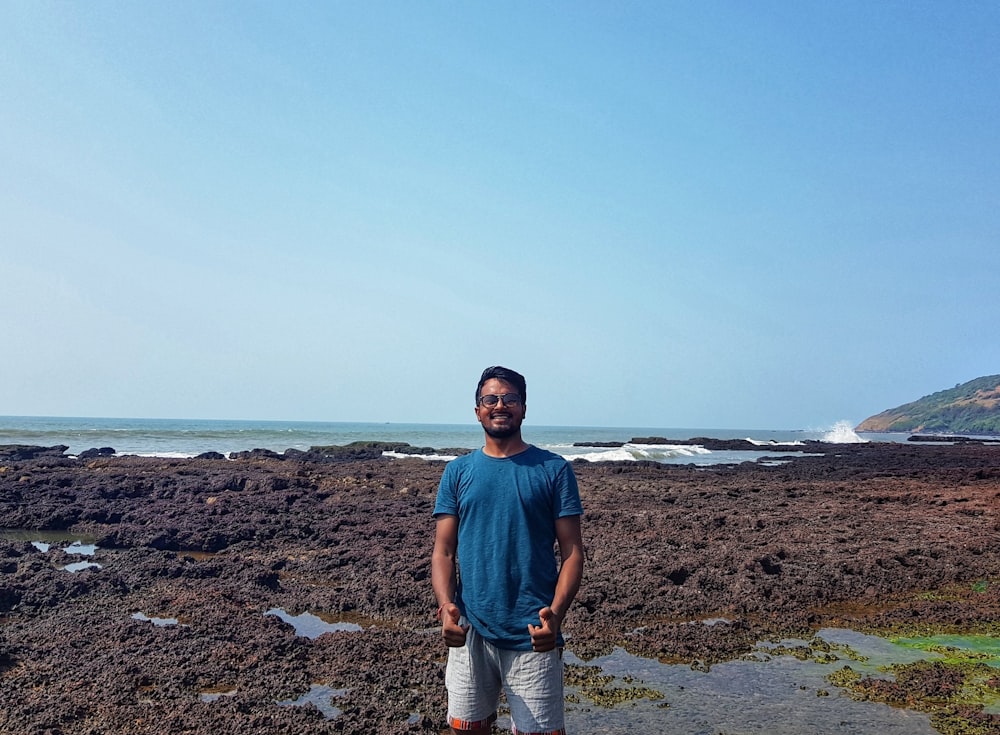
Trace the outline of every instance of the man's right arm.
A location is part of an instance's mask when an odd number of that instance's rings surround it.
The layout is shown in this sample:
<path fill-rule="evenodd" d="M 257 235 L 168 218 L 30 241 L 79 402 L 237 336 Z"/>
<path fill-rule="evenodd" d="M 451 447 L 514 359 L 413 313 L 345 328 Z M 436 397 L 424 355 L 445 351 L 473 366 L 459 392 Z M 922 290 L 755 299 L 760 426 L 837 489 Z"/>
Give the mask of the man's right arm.
<path fill-rule="evenodd" d="M 461 613 L 454 601 L 456 582 L 456 564 L 458 540 L 458 516 L 442 514 L 437 517 L 434 549 L 432 556 L 432 585 L 439 607 L 438 615 L 442 623 L 442 634 L 447 646 L 461 646 L 465 644 L 466 629 L 458 625 Z"/>

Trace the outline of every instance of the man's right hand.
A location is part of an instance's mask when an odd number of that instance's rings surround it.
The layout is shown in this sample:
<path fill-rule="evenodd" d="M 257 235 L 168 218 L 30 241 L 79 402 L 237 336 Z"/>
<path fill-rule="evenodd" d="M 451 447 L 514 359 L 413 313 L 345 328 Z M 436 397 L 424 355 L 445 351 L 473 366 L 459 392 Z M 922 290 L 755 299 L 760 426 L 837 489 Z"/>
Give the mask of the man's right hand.
<path fill-rule="evenodd" d="M 460 626 L 459 621 L 461 617 L 461 613 L 457 605 L 453 603 L 448 603 L 442 607 L 441 613 L 442 627 L 442 635 L 447 646 L 452 647 L 460 647 L 465 645 L 468 626 Z"/>

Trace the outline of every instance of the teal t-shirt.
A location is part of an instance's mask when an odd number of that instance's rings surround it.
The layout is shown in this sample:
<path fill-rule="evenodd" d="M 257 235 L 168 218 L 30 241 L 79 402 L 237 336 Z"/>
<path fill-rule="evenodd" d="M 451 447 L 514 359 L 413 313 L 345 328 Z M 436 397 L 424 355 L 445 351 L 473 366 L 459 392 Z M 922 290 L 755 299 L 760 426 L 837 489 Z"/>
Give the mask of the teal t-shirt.
<path fill-rule="evenodd" d="M 527 450 L 509 458 L 491 458 L 481 450 L 453 459 L 446 467 L 439 484 L 434 513 L 458 517 L 458 550 L 459 581 L 455 601 L 471 625 L 489 642 L 503 649 L 532 650 L 528 624 L 539 625 L 538 611 L 552 602 L 558 575 L 555 522 L 560 517 L 583 515 L 578 486 L 571 465 L 559 455 L 531 446 Z"/>

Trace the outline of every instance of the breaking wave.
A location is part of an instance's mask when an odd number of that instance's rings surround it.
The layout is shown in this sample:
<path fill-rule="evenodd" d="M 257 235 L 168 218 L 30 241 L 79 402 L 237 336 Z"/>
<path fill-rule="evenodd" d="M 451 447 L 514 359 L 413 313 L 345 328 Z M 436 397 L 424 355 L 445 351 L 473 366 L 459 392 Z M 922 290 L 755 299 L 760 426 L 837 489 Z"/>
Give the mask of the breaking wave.
<path fill-rule="evenodd" d="M 846 420 L 840 420 L 833 427 L 824 433 L 822 441 L 832 443 L 840 443 L 844 444 L 853 443 L 867 443 L 867 440 L 858 435 L 854 430 L 850 422 Z"/>
<path fill-rule="evenodd" d="M 627 443 L 619 448 L 606 449 L 580 453 L 555 450 L 567 459 L 581 459 L 593 462 L 604 461 L 647 461 L 666 462 L 672 460 L 696 457 L 712 453 L 699 445 L 651 445 Z"/>

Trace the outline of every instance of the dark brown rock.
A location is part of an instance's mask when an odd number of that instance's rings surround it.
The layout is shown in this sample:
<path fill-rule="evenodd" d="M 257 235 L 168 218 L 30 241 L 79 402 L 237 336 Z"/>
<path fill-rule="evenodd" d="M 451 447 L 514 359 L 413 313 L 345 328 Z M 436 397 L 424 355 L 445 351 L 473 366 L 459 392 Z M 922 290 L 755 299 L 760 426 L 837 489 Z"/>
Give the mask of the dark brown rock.
<path fill-rule="evenodd" d="M 0 540 L 0 699 L 0 732 L 109 734 L 254 732 L 393 734 L 444 730 L 443 646 L 436 631 L 429 573 L 435 491 L 444 463 L 419 459 L 388 460 L 377 447 L 356 447 L 343 453 L 247 453 L 229 461 L 130 457 L 64 458 L 61 453 L 5 454 L 0 466 L 0 527 L 73 530 L 97 539 L 99 568 L 71 574 L 60 567 L 79 558 L 55 547 L 45 554 L 26 541 Z M 974 629 L 1000 617 L 1000 446 L 874 444 L 822 446 L 823 451 L 776 466 L 753 464 L 700 468 L 650 463 L 575 463 L 585 507 L 586 578 L 565 625 L 571 649 L 584 659 L 621 645 L 633 653 L 704 666 L 748 652 L 758 640 L 830 625 L 891 629 L 920 624 Z M 342 617 L 364 625 L 361 633 L 332 633 L 307 640 L 268 610 Z M 349 691 L 334 703 L 344 713 L 332 721 L 311 707 L 276 706 L 307 692 L 314 681 Z M 167 627 L 131 618 L 136 613 L 180 621 Z M 205 691 L 228 693 L 212 703 L 200 700 Z"/>
<path fill-rule="evenodd" d="M 48 447 L 44 447 L 28 445 L 0 445 L 0 460 L 21 461 L 36 459 L 44 457 L 61 458 L 68 449 L 67 445 L 59 445 Z"/>

